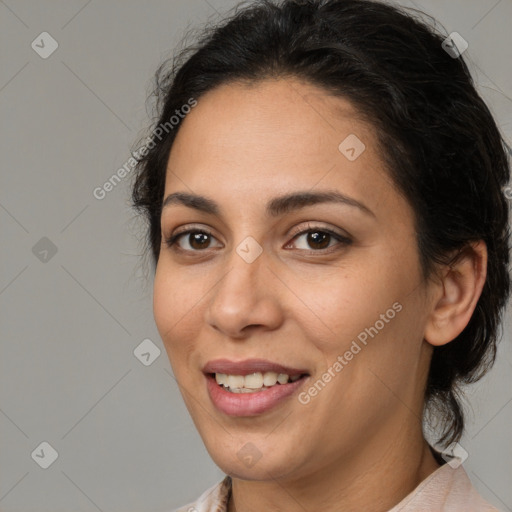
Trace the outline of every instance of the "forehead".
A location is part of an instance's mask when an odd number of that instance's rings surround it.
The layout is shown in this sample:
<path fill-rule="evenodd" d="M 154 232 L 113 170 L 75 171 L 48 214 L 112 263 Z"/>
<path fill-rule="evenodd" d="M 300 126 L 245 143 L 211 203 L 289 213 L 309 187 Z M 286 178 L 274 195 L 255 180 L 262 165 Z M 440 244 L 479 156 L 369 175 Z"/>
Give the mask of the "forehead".
<path fill-rule="evenodd" d="M 198 104 L 182 122 L 169 157 L 165 195 L 177 190 L 187 190 L 208 195 L 214 191 L 228 200 L 236 195 L 248 198 L 260 195 L 272 196 L 298 189 L 312 189 L 318 185 L 340 189 L 344 194 L 374 196 L 378 187 L 392 186 L 377 148 L 377 140 L 373 127 L 363 121 L 357 111 L 348 100 L 332 96 L 317 86 L 291 78 L 259 81 L 255 84 L 237 83 L 225 84 L 207 93 L 198 100 Z M 355 151 L 344 154 L 347 149 Z"/>
<path fill-rule="evenodd" d="M 307 154 L 318 158 L 320 152 L 328 151 L 327 157 L 337 155 L 339 142 L 346 136 L 356 131 L 364 138 L 373 137 L 372 128 L 362 121 L 357 111 L 348 100 L 331 96 L 325 91 L 313 85 L 290 78 L 275 80 L 266 80 L 252 84 L 234 83 L 225 84 L 210 91 L 200 98 L 196 107 L 187 115 L 180 128 L 173 149 L 176 153 L 180 146 L 186 143 L 196 144 L 193 156 L 201 157 L 207 151 L 209 157 L 244 157 L 258 155 L 263 159 L 276 158 L 279 154 L 288 159 L 295 153 L 300 156 Z"/>

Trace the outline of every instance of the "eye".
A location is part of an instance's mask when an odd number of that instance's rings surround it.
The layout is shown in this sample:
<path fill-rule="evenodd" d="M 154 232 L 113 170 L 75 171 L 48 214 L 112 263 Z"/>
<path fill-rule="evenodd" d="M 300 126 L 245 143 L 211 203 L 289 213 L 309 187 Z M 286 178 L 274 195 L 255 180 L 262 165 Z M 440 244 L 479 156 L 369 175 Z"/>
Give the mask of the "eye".
<path fill-rule="evenodd" d="M 300 231 L 294 235 L 292 241 L 287 244 L 285 248 L 293 248 L 301 250 L 316 252 L 331 252 L 337 249 L 351 244 L 352 240 L 346 236 L 329 229 L 320 226 L 316 227 L 308 225 L 308 229 Z M 219 241 L 208 230 L 202 229 L 189 229 L 174 234 L 164 240 L 167 247 L 172 248 L 177 251 L 192 252 L 198 252 L 217 247 L 223 247 L 219 242 L 217 246 L 211 246 L 212 241 Z"/>
<path fill-rule="evenodd" d="M 326 228 L 320 227 L 309 227 L 309 229 L 302 231 L 295 235 L 292 241 L 299 241 L 292 244 L 298 249 L 319 252 L 325 249 L 330 249 L 337 246 L 344 246 L 352 244 L 352 240 L 349 238 Z M 291 242 L 285 247 L 290 249 Z"/>
<path fill-rule="evenodd" d="M 190 251 L 196 252 L 211 248 L 210 244 L 212 240 L 217 240 L 208 230 L 189 229 L 189 230 L 180 232 L 175 234 L 170 237 L 165 239 L 165 242 L 168 247 L 173 247 L 177 245 L 177 250 Z"/>

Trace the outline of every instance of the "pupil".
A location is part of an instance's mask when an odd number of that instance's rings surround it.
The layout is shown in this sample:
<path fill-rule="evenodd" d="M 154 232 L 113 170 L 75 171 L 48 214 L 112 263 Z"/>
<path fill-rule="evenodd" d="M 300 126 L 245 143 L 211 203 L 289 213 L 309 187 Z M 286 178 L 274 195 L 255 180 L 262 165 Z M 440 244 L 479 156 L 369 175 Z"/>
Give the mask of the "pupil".
<path fill-rule="evenodd" d="M 310 232 L 309 234 L 308 232 L 308 243 L 311 244 L 315 245 L 316 244 L 315 248 L 319 248 L 322 249 L 328 246 L 329 242 L 330 235 L 327 233 L 314 232 Z"/>
<path fill-rule="evenodd" d="M 194 233 L 190 234 L 191 239 L 189 239 L 190 245 L 194 248 L 199 248 L 199 249 L 203 248 L 207 246 L 209 241 L 208 238 L 209 235 L 202 233 Z"/>

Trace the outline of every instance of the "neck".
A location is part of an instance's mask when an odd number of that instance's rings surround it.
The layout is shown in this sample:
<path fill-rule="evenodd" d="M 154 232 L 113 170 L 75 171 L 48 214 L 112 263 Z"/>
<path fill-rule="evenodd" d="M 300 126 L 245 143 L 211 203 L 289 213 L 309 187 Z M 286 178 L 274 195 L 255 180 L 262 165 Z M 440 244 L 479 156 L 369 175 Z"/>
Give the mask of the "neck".
<path fill-rule="evenodd" d="M 278 510 L 282 512 L 289 512 L 299 510 L 321 510 L 325 512 L 333 512 L 341 510 L 345 512 L 358 512 L 362 510 L 369 512 L 385 512 L 389 510 L 411 492 L 439 466 L 421 432 L 421 427 L 415 432 L 401 430 L 400 434 L 388 438 L 388 443 L 382 443 L 382 439 L 367 443 L 364 448 L 341 460 L 336 460 L 329 466 L 312 473 L 306 478 L 294 479 L 270 479 L 266 481 L 254 481 L 232 478 L 232 495 L 228 505 L 228 512 L 256 512 L 262 510 Z"/>

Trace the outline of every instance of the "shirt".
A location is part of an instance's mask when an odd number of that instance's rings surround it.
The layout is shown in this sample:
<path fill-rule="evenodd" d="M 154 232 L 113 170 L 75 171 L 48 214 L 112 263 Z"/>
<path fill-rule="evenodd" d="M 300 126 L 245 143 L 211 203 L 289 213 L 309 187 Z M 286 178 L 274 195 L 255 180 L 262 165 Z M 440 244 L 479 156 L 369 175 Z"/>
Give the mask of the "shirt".
<path fill-rule="evenodd" d="M 387 512 L 500 512 L 495 507 L 484 501 L 473 486 L 463 467 L 452 468 L 449 464 L 444 464 L 425 479 L 408 495 Z M 231 476 L 226 476 L 223 480 L 207 490 L 194 502 L 173 511 L 174 512 L 227 512 L 227 506 L 231 493 Z"/>

